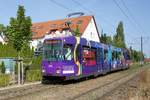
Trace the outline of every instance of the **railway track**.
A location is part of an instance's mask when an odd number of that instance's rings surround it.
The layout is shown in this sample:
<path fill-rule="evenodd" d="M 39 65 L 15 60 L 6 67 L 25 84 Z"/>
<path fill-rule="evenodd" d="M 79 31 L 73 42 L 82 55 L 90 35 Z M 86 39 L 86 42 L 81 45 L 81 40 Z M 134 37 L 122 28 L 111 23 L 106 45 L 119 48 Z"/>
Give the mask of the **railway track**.
<path fill-rule="evenodd" d="M 102 96 L 103 96 L 109 93 L 114 89 L 120 86 L 121 85 L 126 83 L 134 78 L 138 75 L 141 74 L 139 73 L 145 70 L 145 68 L 144 68 L 141 70 L 136 71 L 136 73 L 131 73 L 133 72 L 132 70 L 128 73 L 127 73 L 124 75 L 110 82 L 108 82 L 105 84 L 99 86 L 90 90 L 75 96 L 71 98 L 68 99 L 71 100 L 100 100 Z"/>
<path fill-rule="evenodd" d="M 81 100 L 85 100 L 83 99 L 87 100 L 90 99 L 90 100 L 94 98 L 95 99 L 99 100 L 100 98 L 101 97 L 109 92 L 115 88 L 116 88 L 116 83 L 118 87 L 119 85 L 120 87 L 120 85 L 128 80 L 128 81 L 132 79 L 133 77 L 133 75 L 131 76 L 127 74 L 123 76 L 122 76 L 117 79 L 114 80 L 110 82 L 107 82 L 107 83 L 95 88 L 85 92 L 74 97 L 70 98 L 70 100 L 78 100 L 76 99 Z M 89 94 L 90 96 L 93 98 L 89 98 Z M 135 76 L 138 74 L 134 74 Z M 99 94 L 94 94 L 97 93 Z M 125 79 L 126 78 L 128 79 Z M 122 81 L 123 80 L 125 81 Z"/>
<path fill-rule="evenodd" d="M 43 99 L 42 96 L 48 98 L 46 99 L 51 98 L 51 94 L 55 94 L 54 100 L 55 99 L 60 100 L 66 100 L 66 99 L 70 100 L 70 99 L 74 100 L 78 99 L 82 100 L 85 99 L 89 100 L 95 98 L 93 99 L 98 99 L 102 96 L 114 89 L 116 87 L 128 81 L 138 74 L 141 71 L 146 69 L 148 67 L 144 67 L 142 68 L 132 68 L 129 70 L 119 72 L 110 74 L 105 76 L 96 78 L 95 81 L 101 80 L 100 82 L 102 81 L 100 84 L 94 87 L 94 86 L 90 88 L 87 86 L 88 89 L 83 90 L 78 93 L 78 92 L 75 91 L 79 91 L 80 87 L 86 87 L 85 85 L 87 84 L 91 84 L 92 80 L 88 80 L 86 81 L 74 83 L 70 83 L 66 85 L 60 84 L 52 84 L 46 85 L 40 84 L 27 87 L 21 88 L 11 89 L 13 90 L 0 91 L 0 100 L 7 100 L 9 99 L 16 100 L 16 99 L 19 100 L 23 98 L 21 97 L 25 98 L 22 100 L 27 100 L 32 98 L 33 99 L 39 99 L 37 100 Z M 68 91 L 70 91 L 69 90 L 73 92 L 65 92 L 66 93 L 62 92 L 67 90 Z M 103 82 L 101 79 L 104 79 Z M 107 79 L 109 80 L 105 80 L 105 78 Z M 115 79 L 114 77 L 115 75 Z M 111 78 L 112 76 L 112 80 Z"/>
<path fill-rule="evenodd" d="M 28 87 L 14 88 L 10 90 L 10 89 L 4 91 L 0 91 L 0 100 L 4 100 L 13 99 L 16 97 L 19 97 L 30 94 L 31 93 L 33 93 L 43 91 L 46 89 L 51 89 L 55 88 L 59 86 L 62 86 L 60 85 L 50 85 L 36 84 L 37 85 L 28 86 Z"/>

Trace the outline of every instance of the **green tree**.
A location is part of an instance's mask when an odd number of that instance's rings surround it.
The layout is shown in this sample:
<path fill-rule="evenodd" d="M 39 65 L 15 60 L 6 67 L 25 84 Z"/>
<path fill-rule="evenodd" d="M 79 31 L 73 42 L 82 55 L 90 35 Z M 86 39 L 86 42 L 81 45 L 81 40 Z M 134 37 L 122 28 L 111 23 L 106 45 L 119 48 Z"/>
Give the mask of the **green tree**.
<path fill-rule="evenodd" d="M 79 25 L 77 25 L 75 30 L 72 32 L 76 33 L 74 35 L 78 37 L 82 36 L 81 35 Z"/>
<path fill-rule="evenodd" d="M 102 33 L 100 39 L 101 43 L 109 44 L 112 44 L 112 40 L 111 36 L 107 36 L 105 32 L 103 35 Z"/>
<path fill-rule="evenodd" d="M 4 36 L 6 31 L 6 27 L 2 24 L 0 24 L 0 35 L 4 40 Z"/>
<path fill-rule="evenodd" d="M 5 74 L 5 66 L 4 62 L 2 62 L 0 67 L 1 73 Z"/>
<path fill-rule="evenodd" d="M 113 38 L 113 44 L 118 47 L 126 48 L 125 41 L 124 32 L 123 23 L 124 22 L 120 21 L 116 30 L 116 33 Z"/>
<path fill-rule="evenodd" d="M 112 39 L 112 37 L 111 36 L 107 36 L 107 44 L 111 44 L 112 45 L 113 44 Z"/>
<path fill-rule="evenodd" d="M 25 15 L 25 11 L 24 6 L 18 6 L 17 17 L 15 18 L 11 17 L 13 18 L 10 18 L 10 26 L 7 27 L 7 37 L 9 41 L 17 51 L 20 55 L 20 51 L 21 52 L 23 47 L 27 45 L 29 45 L 29 40 L 30 42 L 32 34 L 31 29 L 31 19 L 30 17 L 26 17 Z"/>
<path fill-rule="evenodd" d="M 132 60 L 136 62 L 141 61 L 141 57 L 144 58 L 144 53 L 143 55 L 140 51 L 134 50 L 133 51 L 131 47 L 130 50 L 131 55 L 130 53 L 130 55 Z"/>
<path fill-rule="evenodd" d="M 100 39 L 101 43 L 106 43 L 107 41 L 107 37 L 105 33 L 103 34 L 101 34 L 101 38 Z"/>
<path fill-rule="evenodd" d="M 30 17 L 26 17 L 25 15 L 25 11 L 24 6 L 18 6 L 17 17 L 15 18 L 11 17 L 13 18 L 10 18 L 10 24 L 7 28 L 7 34 L 6 34 L 10 44 L 12 44 L 13 48 L 17 51 L 18 56 L 18 60 L 19 58 L 20 60 L 21 52 L 23 52 L 25 47 L 28 46 L 29 46 L 29 42 L 31 39 L 32 34 L 31 30 L 32 22 L 31 24 L 31 19 Z M 18 84 L 20 84 L 20 63 L 22 62 L 18 62 Z"/>

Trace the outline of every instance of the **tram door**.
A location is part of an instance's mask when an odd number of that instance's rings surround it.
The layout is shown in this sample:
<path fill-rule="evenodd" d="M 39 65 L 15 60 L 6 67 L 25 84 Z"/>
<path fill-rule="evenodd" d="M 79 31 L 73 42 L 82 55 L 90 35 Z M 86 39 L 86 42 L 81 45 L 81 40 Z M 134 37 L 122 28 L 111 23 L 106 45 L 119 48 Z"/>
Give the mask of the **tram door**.
<path fill-rule="evenodd" d="M 102 70 L 103 62 L 103 52 L 102 48 L 98 48 L 97 51 L 97 62 L 98 72 L 101 73 L 102 73 L 103 69 Z"/>

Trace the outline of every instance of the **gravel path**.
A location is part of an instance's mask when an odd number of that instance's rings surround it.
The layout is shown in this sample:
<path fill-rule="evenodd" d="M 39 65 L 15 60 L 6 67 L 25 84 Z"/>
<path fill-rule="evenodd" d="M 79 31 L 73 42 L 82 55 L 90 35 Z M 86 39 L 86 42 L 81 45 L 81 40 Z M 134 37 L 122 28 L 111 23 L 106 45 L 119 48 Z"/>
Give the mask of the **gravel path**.
<path fill-rule="evenodd" d="M 7 100 L 11 98 L 11 99 L 14 98 L 19 97 L 30 94 L 31 93 L 41 91 L 47 89 L 58 87 L 60 85 L 48 85 L 36 84 L 38 85 L 34 85 L 23 87 L 18 87 L 9 89 L 3 90 L 0 91 L 0 100 Z"/>
<path fill-rule="evenodd" d="M 150 68 L 148 71 L 149 74 L 147 79 L 145 78 L 146 76 L 146 71 L 143 71 L 143 72 L 139 74 L 130 81 L 124 84 L 112 91 L 100 98 L 102 100 L 150 100 L 150 76 L 149 78 L 150 72 Z"/>
<path fill-rule="evenodd" d="M 23 90 L 17 93 L 17 95 L 13 96 L 12 97 L 13 94 L 10 95 L 12 96 L 8 96 L 9 98 L 6 98 L 7 96 L 2 96 L 4 98 L 1 98 L 1 93 L 0 94 L 0 99 L 4 99 L 19 100 L 31 100 L 29 99 L 36 100 L 75 100 L 73 99 L 87 100 L 100 99 L 102 96 L 111 91 L 115 88 L 134 77 L 140 71 L 139 68 L 130 68 L 129 70 L 121 71 L 113 73 L 103 76 L 88 80 L 80 81 L 81 82 L 76 82 L 72 83 L 72 82 L 66 85 L 40 85 L 39 87 L 37 86 Z M 145 67 L 141 68 L 144 69 L 144 68 Z M 7 94 L 9 95 L 9 93 Z M 22 92 L 24 93 L 21 93 Z"/>

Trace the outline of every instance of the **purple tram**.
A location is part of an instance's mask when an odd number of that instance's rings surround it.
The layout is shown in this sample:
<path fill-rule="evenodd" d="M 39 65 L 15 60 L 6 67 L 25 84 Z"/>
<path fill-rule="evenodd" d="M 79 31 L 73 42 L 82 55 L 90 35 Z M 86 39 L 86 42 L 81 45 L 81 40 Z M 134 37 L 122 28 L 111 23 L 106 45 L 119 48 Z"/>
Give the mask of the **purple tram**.
<path fill-rule="evenodd" d="M 45 39 L 43 46 L 43 51 L 42 70 L 42 81 L 51 79 L 56 80 L 63 80 L 78 79 L 84 77 L 90 76 L 92 75 L 96 76 L 100 74 L 105 74 L 108 72 L 116 70 L 124 69 L 128 68 L 128 64 L 126 64 L 129 57 L 128 58 L 128 54 L 125 49 L 123 49 L 111 46 L 112 45 L 107 45 L 100 43 L 92 41 L 87 41 L 87 40 L 83 38 L 79 38 L 72 36 L 68 37 L 58 38 L 49 39 Z"/>

